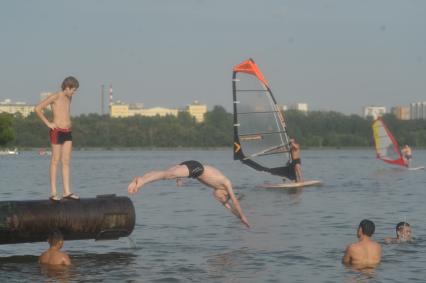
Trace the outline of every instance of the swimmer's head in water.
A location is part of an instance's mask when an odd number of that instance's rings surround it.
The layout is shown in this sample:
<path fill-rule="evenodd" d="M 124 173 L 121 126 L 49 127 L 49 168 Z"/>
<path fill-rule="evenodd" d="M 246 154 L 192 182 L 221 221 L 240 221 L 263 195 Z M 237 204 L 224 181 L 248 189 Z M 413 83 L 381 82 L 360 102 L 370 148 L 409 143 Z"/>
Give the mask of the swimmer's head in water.
<path fill-rule="evenodd" d="M 396 230 L 397 238 L 401 241 L 407 241 L 411 240 L 411 233 L 412 233 L 410 224 L 406 222 L 401 222 L 396 225 Z"/>
<path fill-rule="evenodd" d="M 371 221 L 367 219 L 365 219 L 360 222 L 358 230 L 358 236 L 360 236 L 359 233 L 361 230 L 362 234 L 363 234 L 369 237 L 370 237 L 374 234 L 375 228 L 375 224 Z"/>
<path fill-rule="evenodd" d="M 60 245 L 61 247 L 63 244 L 63 236 L 61 232 L 57 230 L 53 230 L 49 235 L 48 239 L 48 243 L 49 243 L 51 247 Z"/>
<path fill-rule="evenodd" d="M 228 192 L 224 190 L 215 190 L 213 193 L 214 197 L 220 202 L 223 204 L 225 204 L 229 201 L 230 197 Z"/>

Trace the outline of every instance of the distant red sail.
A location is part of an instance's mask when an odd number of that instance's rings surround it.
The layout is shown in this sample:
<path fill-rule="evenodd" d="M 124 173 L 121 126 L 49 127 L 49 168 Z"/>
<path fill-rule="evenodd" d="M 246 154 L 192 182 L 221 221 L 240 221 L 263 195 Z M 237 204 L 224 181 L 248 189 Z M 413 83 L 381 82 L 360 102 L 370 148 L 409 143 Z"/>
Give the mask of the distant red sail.
<path fill-rule="evenodd" d="M 401 153 L 400 148 L 394 137 L 386 126 L 381 118 L 377 118 L 372 124 L 373 136 L 375 143 L 375 147 L 378 159 L 380 159 L 385 162 L 401 166 L 406 166 L 406 165 Z"/>

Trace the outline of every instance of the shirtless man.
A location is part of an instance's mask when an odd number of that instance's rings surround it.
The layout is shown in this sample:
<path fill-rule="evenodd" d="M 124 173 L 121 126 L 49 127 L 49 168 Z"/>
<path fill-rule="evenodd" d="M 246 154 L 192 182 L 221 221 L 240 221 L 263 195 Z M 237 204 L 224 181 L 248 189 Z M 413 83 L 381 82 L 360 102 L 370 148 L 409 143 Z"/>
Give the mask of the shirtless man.
<path fill-rule="evenodd" d="M 410 167 L 411 165 L 412 155 L 412 151 L 410 147 L 406 144 L 405 144 L 401 151 L 404 160 L 407 167 Z"/>
<path fill-rule="evenodd" d="M 131 194 L 137 193 L 141 187 L 149 183 L 161 180 L 166 180 L 175 179 L 178 186 L 182 186 L 182 182 L 181 178 L 187 177 L 196 179 L 203 184 L 214 189 L 213 194 L 215 198 L 231 212 L 240 219 L 242 223 L 248 227 L 250 227 L 247 219 L 244 214 L 234 193 L 232 187 L 230 180 L 226 177 L 217 169 L 211 166 L 205 165 L 193 160 L 189 161 L 186 161 L 162 171 L 151 171 L 142 176 L 135 177 L 128 186 L 128 192 Z M 231 199 L 232 205 L 227 202 Z"/>
<path fill-rule="evenodd" d="M 58 231 L 54 231 L 49 235 L 48 242 L 50 244 L 50 248 L 42 254 L 39 258 L 39 263 L 41 264 L 54 265 L 63 265 L 67 266 L 71 264 L 71 261 L 69 257 L 66 253 L 60 251 L 63 245 L 63 238 L 62 234 Z"/>
<path fill-rule="evenodd" d="M 357 236 L 360 240 L 358 242 L 348 245 L 346 249 L 345 254 L 342 260 L 343 264 L 352 265 L 358 267 L 373 267 L 380 263 L 381 259 L 381 246 L 370 238 L 375 230 L 375 226 L 373 222 L 369 220 L 365 219 L 361 221 L 357 230 Z"/>
<path fill-rule="evenodd" d="M 61 162 L 62 166 L 62 176 L 63 182 L 64 198 L 77 200 L 80 198 L 70 191 L 70 163 L 72 147 L 70 108 L 72 97 L 79 86 L 78 80 L 73 77 L 67 77 L 63 82 L 61 86 L 62 90 L 49 96 L 38 104 L 35 108 L 35 111 L 38 116 L 50 130 L 50 138 L 52 149 L 52 154 L 50 166 L 50 180 L 51 192 L 50 199 L 53 201 L 60 201 L 61 198 L 57 195 L 56 183 L 58 162 Z M 50 105 L 53 115 L 53 122 L 49 121 L 44 114 L 43 110 Z"/>
<path fill-rule="evenodd" d="M 300 151 L 300 147 L 293 138 L 289 140 L 290 150 L 292 161 L 290 165 L 294 169 L 296 177 L 296 182 L 302 182 L 304 181 L 302 173 L 301 164 Z"/>
<path fill-rule="evenodd" d="M 396 226 L 396 238 L 389 237 L 385 238 L 385 243 L 390 244 L 394 244 L 399 243 L 408 242 L 412 241 L 412 230 L 410 224 L 406 222 L 399 222 Z"/>

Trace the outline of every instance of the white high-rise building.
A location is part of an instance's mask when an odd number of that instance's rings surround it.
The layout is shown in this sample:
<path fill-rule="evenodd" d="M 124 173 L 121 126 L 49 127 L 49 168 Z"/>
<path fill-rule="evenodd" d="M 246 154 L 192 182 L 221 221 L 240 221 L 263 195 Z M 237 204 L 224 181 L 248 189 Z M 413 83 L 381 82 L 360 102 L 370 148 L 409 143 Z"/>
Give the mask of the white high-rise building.
<path fill-rule="evenodd" d="M 384 106 L 364 106 L 363 109 L 363 117 L 367 118 L 368 117 L 373 117 L 373 119 L 375 119 L 382 116 L 386 113 L 386 107 Z"/>
<path fill-rule="evenodd" d="M 303 112 L 308 112 L 308 104 L 306 103 L 296 103 L 291 106 L 291 109 L 297 110 Z"/>
<path fill-rule="evenodd" d="M 426 103 L 425 101 L 423 102 L 419 102 L 411 103 L 410 106 L 410 119 L 426 119 Z"/>

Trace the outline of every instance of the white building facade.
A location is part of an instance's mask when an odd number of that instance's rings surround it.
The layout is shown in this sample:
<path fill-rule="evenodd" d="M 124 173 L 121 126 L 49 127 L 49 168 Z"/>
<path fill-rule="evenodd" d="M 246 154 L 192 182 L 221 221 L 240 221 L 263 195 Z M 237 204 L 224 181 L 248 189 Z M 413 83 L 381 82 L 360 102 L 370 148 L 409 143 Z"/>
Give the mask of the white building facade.
<path fill-rule="evenodd" d="M 373 119 L 375 119 L 382 116 L 386 113 L 386 107 L 384 106 L 364 106 L 363 109 L 363 117 L 367 118 L 368 117 L 373 117 Z"/>
<path fill-rule="evenodd" d="M 410 119 L 426 119 L 426 101 L 422 101 L 424 102 L 419 102 L 411 103 L 410 106 Z"/>

